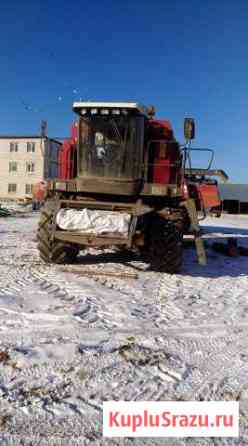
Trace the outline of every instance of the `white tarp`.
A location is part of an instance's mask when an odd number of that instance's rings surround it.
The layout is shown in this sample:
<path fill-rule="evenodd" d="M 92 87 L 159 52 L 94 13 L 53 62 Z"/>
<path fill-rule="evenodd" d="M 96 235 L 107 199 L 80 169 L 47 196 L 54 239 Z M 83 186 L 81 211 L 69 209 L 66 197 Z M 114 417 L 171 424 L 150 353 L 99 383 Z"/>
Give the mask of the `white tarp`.
<path fill-rule="evenodd" d="M 55 220 L 60 229 L 74 231 L 96 235 L 105 234 L 113 234 L 120 235 L 124 237 L 128 236 L 129 227 L 131 218 L 131 214 L 99 210 L 90 210 L 86 208 L 82 210 L 70 209 L 60 209 Z"/>

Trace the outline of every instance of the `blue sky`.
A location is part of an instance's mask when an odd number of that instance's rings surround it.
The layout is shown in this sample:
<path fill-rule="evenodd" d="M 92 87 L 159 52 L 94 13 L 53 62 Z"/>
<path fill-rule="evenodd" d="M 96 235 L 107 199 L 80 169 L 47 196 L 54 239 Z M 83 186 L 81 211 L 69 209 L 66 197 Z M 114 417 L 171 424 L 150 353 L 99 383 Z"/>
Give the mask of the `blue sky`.
<path fill-rule="evenodd" d="M 38 133 L 41 119 L 47 119 L 49 136 L 67 136 L 73 116 L 71 105 L 74 99 L 101 100 L 137 100 L 145 104 L 155 104 L 158 117 L 171 119 L 177 139 L 183 141 L 183 120 L 185 116 L 193 116 L 197 122 L 195 146 L 215 148 L 216 152 L 215 167 L 224 168 L 234 182 L 248 182 L 248 148 L 247 144 L 248 118 L 248 2 L 244 0 L 211 0 L 207 1 L 191 0 L 184 1 L 150 0 L 107 0 L 83 1 L 13 0 L 1 5 L 0 26 L 0 50 L 1 58 L 0 81 L 0 134 Z"/>

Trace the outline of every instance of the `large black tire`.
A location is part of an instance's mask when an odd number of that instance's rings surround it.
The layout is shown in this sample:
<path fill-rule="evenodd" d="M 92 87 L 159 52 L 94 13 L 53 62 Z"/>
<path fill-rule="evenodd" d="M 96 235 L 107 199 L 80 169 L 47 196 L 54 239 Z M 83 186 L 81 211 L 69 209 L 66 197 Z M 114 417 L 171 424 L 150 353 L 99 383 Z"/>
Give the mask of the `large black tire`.
<path fill-rule="evenodd" d="M 181 266 L 183 258 L 183 237 L 181 232 L 177 228 L 174 222 L 166 220 L 160 217 L 156 216 L 150 227 L 147 243 L 147 252 L 151 269 L 155 271 L 164 272 L 171 274 L 178 272 Z"/>
<path fill-rule="evenodd" d="M 75 259 L 79 252 L 78 247 L 69 243 L 65 243 L 51 238 L 51 228 L 55 210 L 54 202 L 50 200 L 42 207 L 41 211 L 39 224 L 37 236 L 38 242 L 38 248 L 40 255 L 41 259 L 47 263 L 54 263 L 61 264 L 72 263 Z"/>
<path fill-rule="evenodd" d="M 191 222 L 187 209 L 183 207 L 180 211 L 177 218 L 174 220 L 173 220 L 175 225 L 179 232 L 180 232 L 184 234 L 188 234 L 190 231 L 191 226 Z"/>

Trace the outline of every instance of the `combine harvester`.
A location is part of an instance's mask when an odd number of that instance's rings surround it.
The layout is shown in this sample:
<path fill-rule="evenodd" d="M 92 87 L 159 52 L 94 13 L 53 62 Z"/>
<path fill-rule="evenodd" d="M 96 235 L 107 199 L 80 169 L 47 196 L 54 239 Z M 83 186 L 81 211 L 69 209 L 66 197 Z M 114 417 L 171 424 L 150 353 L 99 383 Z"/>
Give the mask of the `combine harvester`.
<path fill-rule="evenodd" d="M 174 273 L 179 270 L 183 256 L 183 235 L 191 228 L 195 240 L 198 259 L 201 264 L 206 264 L 206 257 L 198 219 L 198 211 L 202 210 L 204 214 L 210 209 L 220 205 L 217 182 L 209 178 L 219 175 L 226 179 L 225 172 L 207 169 L 192 169 L 189 162 L 191 150 L 209 150 L 190 148 L 195 132 L 194 120 L 186 118 L 184 123 L 185 145 L 181 147 L 174 136 L 170 121 L 154 119 L 154 107 L 146 108 L 136 103 L 128 102 L 74 102 L 73 109 L 79 118 L 72 128 L 71 138 L 65 142 L 60 153 L 60 174 L 58 179 L 52 180 L 48 183 L 46 200 L 41 212 L 38 233 L 38 248 L 42 259 L 49 263 L 71 263 L 80 251 L 89 247 L 103 248 L 110 246 L 117 246 L 121 249 L 136 250 L 148 262 L 153 270 Z"/>

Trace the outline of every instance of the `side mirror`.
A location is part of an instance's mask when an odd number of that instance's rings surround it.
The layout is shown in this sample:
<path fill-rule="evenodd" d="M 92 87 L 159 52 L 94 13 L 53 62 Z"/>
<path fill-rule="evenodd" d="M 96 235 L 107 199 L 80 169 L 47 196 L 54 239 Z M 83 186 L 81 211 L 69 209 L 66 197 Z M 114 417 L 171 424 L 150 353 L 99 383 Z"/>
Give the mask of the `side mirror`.
<path fill-rule="evenodd" d="M 186 140 L 191 140 L 195 138 L 195 124 L 194 119 L 190 118 L 185 118 L 184 121 L 184 136 Z"/>

